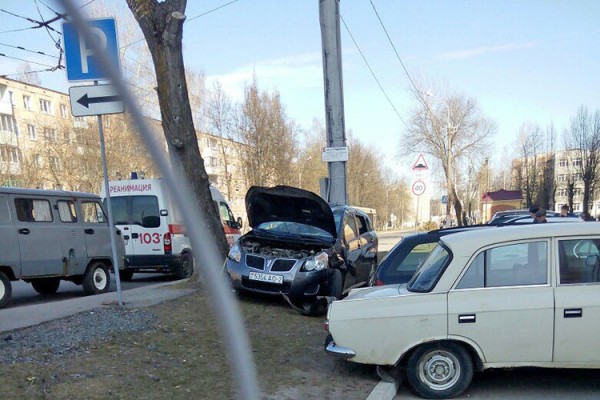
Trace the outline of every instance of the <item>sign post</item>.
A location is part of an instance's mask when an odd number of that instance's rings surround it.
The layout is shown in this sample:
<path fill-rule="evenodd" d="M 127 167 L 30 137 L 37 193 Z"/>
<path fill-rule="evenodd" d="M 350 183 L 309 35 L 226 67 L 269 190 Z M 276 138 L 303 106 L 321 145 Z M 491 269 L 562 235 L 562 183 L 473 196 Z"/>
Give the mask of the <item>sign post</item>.
<path fill-rule="evenodd" d="M 423 155 L 420 153 L 412 167 L 413 173 L 413 177 L 414 181 L 412 187 L 412 192 L 417 198 L 415 221 L 415 231 L 418 225 L 419 219 L 419 210 L 420 196 L 424 194 L 426 190 L 426 184 L 425 182 L 427 179 L 429 171 L 428 165 Z"/>
<path fill-rule="evenodd" d="M 89 47 L 84 38 L 82 32 L 78 31 L 73 23 L 65 22 L 63 26 L 63 41 L 65 49 L 67 80 L 71 82 L 78 81 L 94 81 L 94 86 L 87 86 L 73 87 L 69 90 L 72 115 L 77 117 L 96 115 L 98 122 L 104 184 L 106 189 L 107 210 L 114 271 L 117 289 L 117 293 L 119 306 L 123 306 L 119 269 L 119 262 L 116 250 L 116 238 L 113 220 L 111 200 L 109 193 L 107 166 L 103 126 L 101 114 L 123 113 L 123 103 L 111 85 L 98 85 L 98 80 L 105 80 L 109 77 L 107 72 L 103 70 L 93 49 Z M 117 38 L 116 23 L 114 18 L 88 20 L 87 23 L 90 30 L 93 34 L 101 51 L 104 51 L 114 65 L 119 69 L 119 48 Z"/>

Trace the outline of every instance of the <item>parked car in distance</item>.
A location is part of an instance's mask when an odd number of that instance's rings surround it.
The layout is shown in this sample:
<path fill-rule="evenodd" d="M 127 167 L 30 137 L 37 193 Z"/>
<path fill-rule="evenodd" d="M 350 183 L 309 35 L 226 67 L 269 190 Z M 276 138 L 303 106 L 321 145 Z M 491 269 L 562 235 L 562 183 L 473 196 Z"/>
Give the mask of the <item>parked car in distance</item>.
<path fill-rule="evenodd" d="M 409 281 L 420 264 L 429 254 L 443 236 L 468 230 L 486 228 L 494 228 L 487 225 L 475 225 L 471 226 L 444 228 L 427 232 L 422 232 L 408 235 L 402 238 L 379 263 L 375 275 L 375 279 L 369 284 L 372 286 L 380 286 L 384 285 L 405 283 Z"/>
<path fill-rule="evenodd" d="M 533 219 L 529 210 L 521 209 L 515 209 L 513 210 L 497 211 L 487 223 L 487 224 L 492 225 L 496 225 L 504 223 L 517 217 L 529 217 L 532 221 Z M 556 212 L 550 211 L 546 211 L 546 217 L 557 217 L 561 214 Z"/>
<path fill-rule="evenodd" d="M 347 206 L 330 207 L 323 199 L 311 192 L 288 186 L 277 186 L 272 188 L 250 187 L 245 200 L 249 224 L 252 230 L 241 237 L 229 252 L 225 267 L 234 289 L 243 291 L 286 296 L 293 305 L 307 315 L 323 315 L 327 309 L 327 297 L 339 298 L 352 288 L 367 284 L 374 273 L 377 263 L 377 237 L 368 216 L 363 212 Z"/>
<path fill-rule="evenodd" d="M 562 224 L 541 224 L 466 231 L 443 237 L 407 284 L 353 290 L 344 300 L 334 302 L 330 305 L 327 324 L 330 334 L 326 342 L 326 351 L 359 363 L 378 365 L 390 373 L 403 368 L 412 388 L 422 397 L 442 399 L 457 396 L 468 388 L 474 372 L 490 368 L 535 367 L 558 368 L 600 368 L 600 348 L 597 344 L 600 315 L 600 232 L 595 224 L 566 223 Z"/>
<path fill-rule="evenodd" d="M 113 267 L 109 223 L 101 205 L 101 198 L 95 194 L 73 192 L 15 188 L 0 188 L 0 309 L 10 302 L 12 291 L 11 281 L 23 280 L 32 284 L 34 290 L 43 295 L 50 295 L 56 293 L 62 280 L 66 280 L 82 286 L 86 294 L 95 294 L 108 292 L 110 288 L 110 271 Z M 124 245 L 118 230 L 113 227 L 117 232 L 117 256 L 120 270 L 124 267 Z"/>
<path fill-rule="evenodd" d="M 513 216 L 512 218 L 508 218 L 497 224 L 497 225 L 502 226 L 518 225 L 529 224 L 533 224 L 533 219 L 529 216 Z M 547 223 L 564 223 L 573 222 L 577 223 L 581 222 L 585 222 L 582 218 L 575 216 L 560 217 L 559 215 L 551 215 L 546 218 Z"/>

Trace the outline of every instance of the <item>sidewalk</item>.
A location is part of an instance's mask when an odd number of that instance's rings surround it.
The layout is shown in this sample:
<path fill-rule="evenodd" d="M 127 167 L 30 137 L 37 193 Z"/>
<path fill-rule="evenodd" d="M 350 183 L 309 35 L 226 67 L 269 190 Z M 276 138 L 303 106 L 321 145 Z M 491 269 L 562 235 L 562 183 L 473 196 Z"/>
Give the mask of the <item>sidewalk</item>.
<path fill-rule="evenodd" d="M 118 304 L 117 292 L 104 293 L 106 294 L 89 296 L 42 304 L 10 308 L 0 310 L 0 332 L 8 331 L 36 325 L 49 321 L 70 316 L 85 311 L 108 305 Z M 122 292 L 124 307 L 146 307 L 193 293 L 194 289 L 181 289 L 171 287 L 182 282 L 176 281 L 137 288 Z"/>

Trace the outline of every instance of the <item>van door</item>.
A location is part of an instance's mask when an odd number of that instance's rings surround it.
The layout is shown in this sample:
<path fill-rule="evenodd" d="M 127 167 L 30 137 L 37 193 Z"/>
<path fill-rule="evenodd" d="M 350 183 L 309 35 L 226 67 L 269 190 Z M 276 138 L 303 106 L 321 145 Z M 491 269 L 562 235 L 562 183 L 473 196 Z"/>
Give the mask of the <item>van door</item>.
<path fill-rule="evenodd" d="M 62 251 L 63 269 L 62 274 L 65 276 L 80 275 L 85 269 L 87 265 L 87 254 L 83 226 L 81 223 L 75 202 L 72 199 L 66 198 L 64 199 L 58 199 L 55 204 L 55 207 L 58 211 L 58 225 L 56 233 L 56 238 L 60 240 Z"/>
<path fill-rule="evenodd" d="M 110 239 L 110 234 L 108 220 L 101 206 L 99 201 L 88 199 L 80 199 L 81 212 L 83 219 L 83 228 L 87 251 L 88 259 L 97 258 L 107 258 L 112 259 L 112 253 Z M 78 273 L 82 274 L 87 266 L 87 261 L 81 268 Z"/>
<path fill-rule="evenodd" d="M 114 224 L 121 232 L 125 247 L 125 254 L 130 255 L 134 254 L 133 251 L 132 227 L 130 224 L 130 196 L 121 196 L 115 197 L 111 196 L 112 215 Z M 105 198 L 104 203 L 106 210 L 108 206 Z"/>
<path fill-rule="evenodd" d="M 344 290 L 357 284 L 357 274 L 361 267 L 361 259 L 360 236 L 359 238 L 354 216 L 352 213 L 346 212 L 343 218 L 343 237 L 345 244 L 345 258 L 346 266 L 348 270 L 345 276 L 344 283 Z"/>
<path fill-rule="evenodd" d="M 224 230 L 229 247 L 230 247 L 238 240 L 240 236 L 240 230 L 233 214 L 228 205 L 225 201 L 219 201 L 219 211 L 221 220 Z"/>
<path fill-rule="evenodd" d="M 163 222 L 160 216 L 158 199 L 157 196 L 148 195 L 150 196 L 130 196 L 130 218 L 132 253 L 134 255 L 164 255 L 163 235 L 168 232 L 168 228 L 167 224 Z"/>
<path fill-rule="evenodd" d="M 2 238 L 2 244 L 0 254 L 0 264 L 12 267 L 15 275 L 20 276 L 21 264 L 17 230 L 15 226 L 14 218 L 11 214 L 9 208 L 8 196 L 0 195 L 0 238 Z"/>
<path fill-rule="evenodd" d="M 16 223 L 22 266 L 22 276 L 25 277 L 62 275 L 63 270 L 62 249 L 61 243 L 57 240 L 56 233 L 58 223 L 54 218 L 49 200 L 44 198 L 20 197 L 12 197 L 16 212 Z"/>

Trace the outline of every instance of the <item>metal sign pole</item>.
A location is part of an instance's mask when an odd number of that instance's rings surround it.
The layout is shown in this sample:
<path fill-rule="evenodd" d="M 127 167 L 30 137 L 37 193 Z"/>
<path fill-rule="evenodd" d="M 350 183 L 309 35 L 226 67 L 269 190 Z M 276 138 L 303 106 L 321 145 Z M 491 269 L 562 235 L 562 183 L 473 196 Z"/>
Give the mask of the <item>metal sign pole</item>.
<path fill-rule="evenodd" d="M 112 208 L 109 188 L 107 166 L 105 145 L 102 120 L 102 116 L 98 114 L 97 118 L 98 122 L 100 143 L 102 164 L 104 183 L 106 194 L 107 208 L 111 247 L 112 251 L 113 265 L 113 271 L 114 271 L 117 289 L 118 302 L 119 306 L 123 306 L 119 269 L 119 262 L 116 251 L 116 243 L 115 228 L 113 224 Z M 97 80 L 93 84 L 98 85 Z"/>

